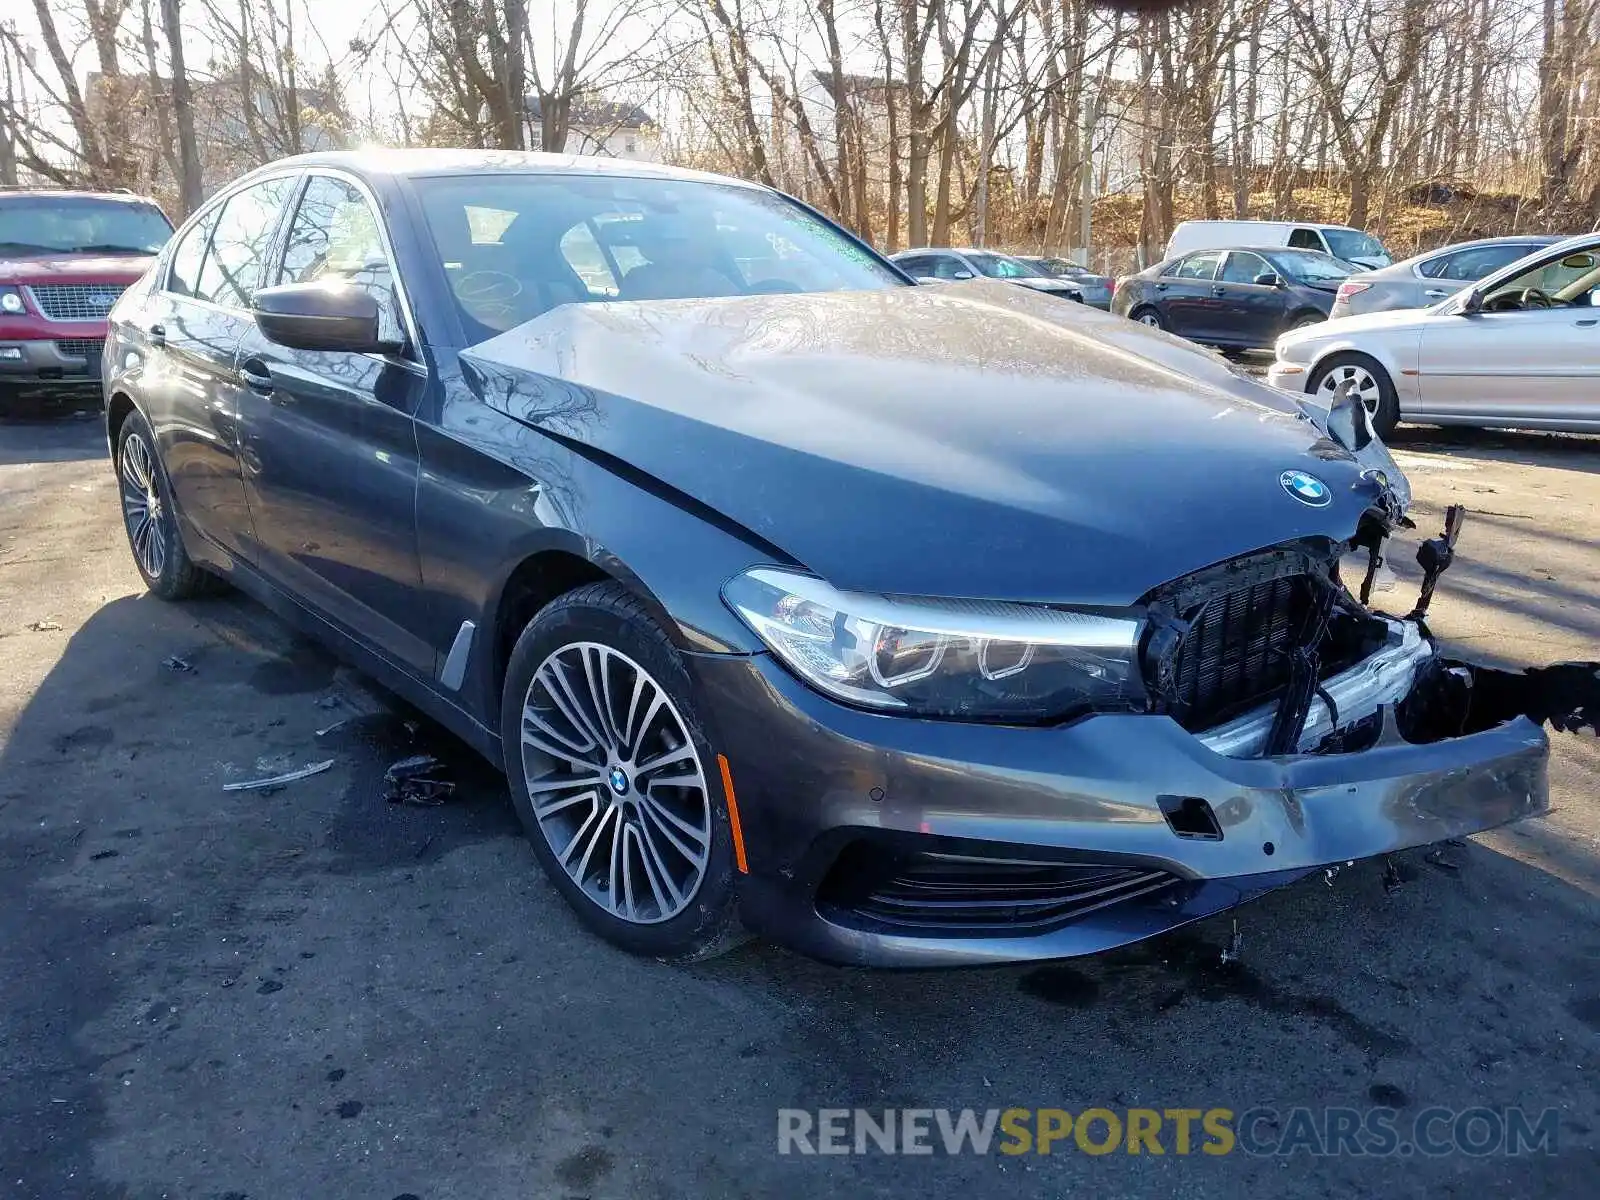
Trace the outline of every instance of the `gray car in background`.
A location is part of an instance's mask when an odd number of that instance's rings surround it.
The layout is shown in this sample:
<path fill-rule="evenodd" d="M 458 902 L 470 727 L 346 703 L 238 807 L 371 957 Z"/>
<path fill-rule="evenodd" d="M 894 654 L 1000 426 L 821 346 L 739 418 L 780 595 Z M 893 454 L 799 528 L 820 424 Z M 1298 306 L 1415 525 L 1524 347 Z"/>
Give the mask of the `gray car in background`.
<path fill-rule="evenodd" d="M 1486 276 L 1563 239 L 1549 235 L 1514 235 L 1459 243 L 1432 250 L 1383 268 L 1353 277 L 1340 286 L 1329 319 L 1377 312 L 1430 307 Z"/>
<path fill-rule="evenodd" d="M 1054 256 L 1015 256 L 1022 261 L 1030 264 L 1055 277 L 1067 280 L 1079 288 L 1083 296 L 1083 303 L 1109 312 L 1114 290 L 1114 278 L 1097 274 L 1070 260 Z"/>
<path fill-rule="evenodd" d="M 1057 277 L 1038 265 L 1014 256 L 987 250 L 967 248 L 921 248 L 903 251 L 889 257 L 897 266 L 920 282 L 963 281 L 979 278 L 998 279 L 1039 292 L 1082 303 L 1085 299 L 1083 291 L 1074 281 Z"/>

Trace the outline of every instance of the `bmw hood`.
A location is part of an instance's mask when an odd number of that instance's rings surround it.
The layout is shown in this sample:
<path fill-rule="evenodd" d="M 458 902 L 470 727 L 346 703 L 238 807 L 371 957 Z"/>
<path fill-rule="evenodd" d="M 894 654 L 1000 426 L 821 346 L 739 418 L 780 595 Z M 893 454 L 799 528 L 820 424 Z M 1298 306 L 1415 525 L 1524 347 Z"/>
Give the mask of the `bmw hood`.
<path fill-rule="evenodd" d="M 1348 539 L 1380 490 L 1356 461 L 1319 434 L 1287 396 L 1238 376 L 1216 356 L 1122 319 L 1000 283 L 977 281 L 938 288 L 910 287 L 864 292 L 565 305 L 462 353 L 463 376 L 483 402 L 604 462 L 614 462 L 733 521 L 839 587 L 874 592 L 1102 605 L 1127 605 L 1160 584 L 1205 566 L 1294 538 Z"/>

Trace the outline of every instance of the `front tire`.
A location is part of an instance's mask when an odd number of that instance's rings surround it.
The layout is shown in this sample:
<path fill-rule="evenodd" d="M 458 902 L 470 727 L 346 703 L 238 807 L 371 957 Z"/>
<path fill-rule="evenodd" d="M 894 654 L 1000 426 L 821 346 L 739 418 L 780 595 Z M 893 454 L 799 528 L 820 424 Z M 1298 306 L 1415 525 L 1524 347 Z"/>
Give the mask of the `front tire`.
<path fill-rule="evenodd" d="M 1160 313 L 1156 308 L 1149 306 L 1142 306 L 1129 313 L 1130 319 L 1148 327 L 1159 330 L 1167 330 L 1168 326 Z"/>
<path fill-rule="evenodd" d="M 1367 410 L 1374 431 L 1382 440 L 1389 437 L 1399 420 L 1398 398 L 1393 382 L 1385 369 L 1369 355 L 1346 351 L 1332 356 L 1317 369 L 1306 390 L 1325 405 L 1331 404 L 1338 384 L 1348 380 L 1356 397 Z"/>
<path fill-rule="evenodd" d="M 637 598 L 619 584 L 591 584 L 564 595 L 539 612 L 519 636 L 508 663 L 502 701 L 501 732 L 506 771 L 515 807 L 544 871 L 585 926 L 624 950 L 663 959 L 683 961 L 713 957 L 743 940 L 737 918 L 732 833 L 718 765 L 696 713 L 691 682 L 677 651 Z"/>
<path fill-rule="evenodd" d="M 149 425 L 137 409 L 127 416 L 118 432 L 116 470 L 125 529 L 136 567 L 150 592 L 168 601 L 181 601 L 212 592 L 218 581 L 193 563 L 185 549 L 178 524 L 171 486 Z"/>
<path fill-rule="evenodd" d="M 1288 327 L 1289 331 L 1299 331 L 1323 323 L 1327 318 L 1315 313 L 1304 313 L 1295 318 Z"/>

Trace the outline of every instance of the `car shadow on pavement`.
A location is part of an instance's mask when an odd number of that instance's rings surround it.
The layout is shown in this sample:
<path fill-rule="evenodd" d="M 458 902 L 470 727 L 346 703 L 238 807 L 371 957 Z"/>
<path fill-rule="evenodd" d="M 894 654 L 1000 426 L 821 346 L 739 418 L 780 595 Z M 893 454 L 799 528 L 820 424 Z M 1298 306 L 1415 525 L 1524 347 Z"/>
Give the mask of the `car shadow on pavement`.
<path fill-rule="evenodd" d="M 21 1196 L 300 1195 L 800 1196 L 841 1185 L 849 1195 L 1059 1195 L 1107 1178 L 1107 1165 L 1077 1152 L 1037 1158 L 997 1175 L 998 1157 L 828 1159 L 779 1157 L 774 1146 L 779 1107 L 1172 1107 L 1517 1105 L 1562 1110 L 1563 1155 L 1520 1159 L 1296 1159 L 1310 1194 L 1465 1195 L 1514 1176 L 1519 1197 L 1571 1195 L 1594 1172 L 1600 1062 L 1600 854 L 1536 821 L 1484 839 L 1317 875 L 1232 914 L 1093 960 L 929 973 L 868 971 L 823 965 L 758 941 L 712 962 L 680 967 L 631 958 L 588 935 L 537 872 L 496 774 L 457 742 L 237 595 L 178 607 L 143 596 L 106 603 L 77 631 L 6 636 L 67 638 L 0 748 L 0 1046 L 0 1159 Z M 460 787 L 447 805 L 425 809 L 385 801 L 384 767 L 417 752 L 438 755 Z M 1229 1197 L 1283 1184 L 1281 1161 L 1238 1155 L 1187 1167 L 1185 1195 Z M 221 785 L 333 759 L 330 769 L 273 791 L 224 792 Z M 1118 1195 L 1154 1188 L 1159 1161 L 1118 1155 Z"/>
<path fill-rule="evenodd" d="M 1394 429 L 1385 440 L 1392 450 L 1447 454 L 1454 458 L 1529 464 L 1600 474 L 1600 434 L 1552 433 L 1526 430 L 1404 424 Z"/>
<path fill-rule="evenodd" d="M 33 462 L 69 462 L 105 457 L 107 453 L 103 423 L 99 410 L 80 409 L 36 418 L 0 417 L 0 467 Z"/>

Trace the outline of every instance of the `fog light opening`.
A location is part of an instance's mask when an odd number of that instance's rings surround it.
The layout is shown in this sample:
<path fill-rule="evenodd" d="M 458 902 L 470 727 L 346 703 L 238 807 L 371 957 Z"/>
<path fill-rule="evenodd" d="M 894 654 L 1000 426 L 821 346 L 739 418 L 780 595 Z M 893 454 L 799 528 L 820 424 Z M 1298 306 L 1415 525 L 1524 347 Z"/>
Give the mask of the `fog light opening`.
<path fill-rule="evenodd" d="M 1191 796 L 1160 795 L 1157 799 L 1168 825 L 1178 837 L 1190 840 L 1222 840 L 1223 834 L 1214 812 L 1209 803 L 1203 798 Z"/>

